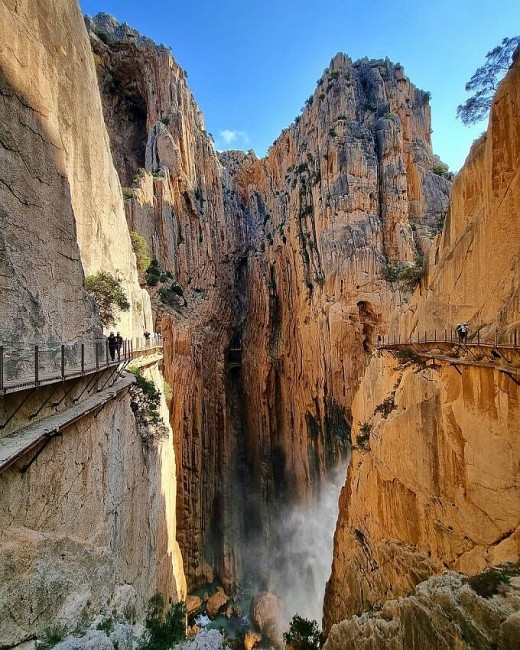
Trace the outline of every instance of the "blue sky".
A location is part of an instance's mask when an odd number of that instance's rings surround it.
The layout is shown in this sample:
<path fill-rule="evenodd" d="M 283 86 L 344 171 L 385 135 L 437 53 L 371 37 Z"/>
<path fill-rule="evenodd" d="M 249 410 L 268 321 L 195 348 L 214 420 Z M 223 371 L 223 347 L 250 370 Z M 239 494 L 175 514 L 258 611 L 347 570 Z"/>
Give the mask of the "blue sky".
<path fill-rule="evenodd" d="M 434 151 L 455 171 L 462 165 L 472 142 L 486 127 L 486 121 L 468 128 L 455 118 L 456 107 L 468 97 L 463 87 L 489 51 L 505 37 L 520 34 L 520 0 L 165 0 L 79 0 L 82 11 L 91 15 L 103 10 L 158 42 L 170 46 L 177 61 L 188 73 L 188 83 L 205 117 L 207 131 L 213 134 L 217 148 L 253 149 L 261 157 L 283 129 L 290 124 L 314 89 L 317 81 L 335 53 L 341 50 L 353 58 L 388 58 L 403 65 L 408 76 L 415 85 L 431 92 L 433 140 Z"/>

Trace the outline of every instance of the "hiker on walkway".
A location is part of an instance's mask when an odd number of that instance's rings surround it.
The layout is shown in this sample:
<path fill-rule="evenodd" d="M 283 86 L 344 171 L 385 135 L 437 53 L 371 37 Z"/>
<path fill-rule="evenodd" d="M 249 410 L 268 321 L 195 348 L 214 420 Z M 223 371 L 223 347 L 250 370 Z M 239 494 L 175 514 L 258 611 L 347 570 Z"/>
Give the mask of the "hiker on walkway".
<path fill-rule="evenodd" d="M 113 331 L 111 331 L 109 336 L 108 339 L 108 346 L 111 359 L 113 362 L 115 359 L 115 355 L 118 348 L 118 342 L 116 336 L 115 336 Z"/>
<path fill-rule="evenodd" d="M 456 332 L 459 340 L 459 343 L 467 343 L 468 327 L 468 323 L 459 324 L 461 323 L 459 323 L 456 328 Z"/>
<path fill-rule="evenodd" d="M 117 349 L 118 360 L 120 360 L 120 357 L 121 351 L 123 347 L 123 338 L 120 333 L 119 331 L 116 333 Z"/>

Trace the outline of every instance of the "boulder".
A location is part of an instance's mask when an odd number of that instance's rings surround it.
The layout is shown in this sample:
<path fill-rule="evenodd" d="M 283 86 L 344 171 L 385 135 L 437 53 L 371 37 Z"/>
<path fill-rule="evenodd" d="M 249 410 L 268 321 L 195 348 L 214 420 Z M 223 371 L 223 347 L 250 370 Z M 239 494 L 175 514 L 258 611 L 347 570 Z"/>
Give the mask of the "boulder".
<path fill-rule="evenodd" d="M 251 619 L 261 632 L 263 638 L 268 640 L 276 646 L 283 646 L 283 633 L 288 627 L 282 616 L 282 600 L 272 593 L 267 591 L 258 593 L 252 600 L 250 613 Z"/>
<path fill-rule="evenodd" d="M 263 639 L 260 633 L 253 631 L 248 631 L 245 635 L 243 640 L 244 650 L 251 650 Z"/>
<path fill-rule="evenodd" d="M 197 614 L 200 610 L 202 604 L 202 600 L 200 597 L 193 595 L 188 595 L 186 599 L 186 608 L 188 617 Z"/>
<path fill-rule="evenodd" d="M 212 619 L 216 617 L 222 607 L 227 604 L 229 598 L 222 588 L 218 587 L 216 592 L 209 597 L 206 606 L 207 615 Z"/>

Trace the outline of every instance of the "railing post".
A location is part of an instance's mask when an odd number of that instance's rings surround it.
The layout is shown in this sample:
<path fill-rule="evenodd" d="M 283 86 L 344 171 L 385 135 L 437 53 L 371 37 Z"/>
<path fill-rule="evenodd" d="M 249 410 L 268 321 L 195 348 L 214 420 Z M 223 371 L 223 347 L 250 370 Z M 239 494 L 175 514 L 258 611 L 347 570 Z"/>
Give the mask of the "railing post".
<path fill-rule="evenodd" d="M 65 378 L 65 347 L 63 343 L 61 346 L 61 377 L 63 381 Z"/>
<path fill-rule="evenodd" d="M 35 366 L 34 368 L 35 384 L 39 384 L 39 349 L 38 345 L 35 345 L 34 354 L 34 362 Z"/>
<path fill-rule="evenodd" d="M 434 342 L 437 342 L 436 328 L 435 330 L 434 328 Z"/>
<path fill-rule="evenodd" d="M 447 342 L 447 331 L 445 328 L 444 333 L 444 342 Z"/>
<path fill-rule="evenodd" d="M 0 390 L 1 392 L 4 388 L 4 347 L 0 345 Z"/>
<path fill-rule="evenodd" d="M 96 370 L 100 369 L 99 368 L 99 342 L 96 338 L 95 343 L 95 352 L 96 366 Z"/>
<path fill-rule="evenodd" d="M 108 367 L 109 363 L 109 348 L 108 339 L 106 339 L 105 344 L 105 350 L 106 364 Z"/>
<path fill-rule="evenodd" d="M 83 376 L 85 373 L 85 347 L 83 342 L 81 345 L 81 372 Z"/>
<path fill-rule="evenodd" d="M 515 327 L 514 334 L 514 348 L 518 347 L 517 346 L 517 331 Z"/>
<path fill-rule="evenodd" d="M 498 329 L 496 329 L 495 332 L 495 347 L 497 347 L 498 343 Z"/>
<path fill-rule="evenodd" d="M 477 333 L 477 345 L 480 345 L 480 330 L 478 330 Z"/>

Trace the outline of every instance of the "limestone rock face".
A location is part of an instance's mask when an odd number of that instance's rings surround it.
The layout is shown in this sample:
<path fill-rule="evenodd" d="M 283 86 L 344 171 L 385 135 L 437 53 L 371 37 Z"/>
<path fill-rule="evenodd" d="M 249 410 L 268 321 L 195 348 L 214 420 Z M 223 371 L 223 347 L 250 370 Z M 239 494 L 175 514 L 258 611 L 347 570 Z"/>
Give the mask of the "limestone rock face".
<path fill-rule="evenodd" d="M 282 133 L 264 161 L 251 154 L 228 152 L 217 157 L 182 71 L 166 50 L 103 14 L 87 20 L 114 157 L 121 179 L 131 187 L 125 209 L 129 226 L 147 239 L 152 255 L 183 289 L 183 300 L 174 308 L 160 307 L 157 322 L 165 338 L 165 369 L 173 390 L 171 420 L 176 436 L 179 482 L 179 538 L 191 586 L 210 581 L 217 575 L 226 588 L 248 571 L 269 574 L 269 545 L 276 543 L 277 513 L 282 500 L 312 500 L 330 466 L 336 463 L 349 437 L 352 398 L 377 333 L 386 331 L 391 311 L 401 298 L 383 277 L 388 262 L 411 262 L 421 249 L 420 239 L 446 210 L 449 181 L 433 174 L 428 96 L 410 83 L 400 67 L 385 61 L 352 61 L 343 55 L 335 57 L 299 121 Z"/>
<path fill-rule="evenodd" d="M 353 442 L 357 444 L 340 501 L 340 514 L 336 531 L 333 566 L 325 601 L 325 628 L 375 603 L 407 593 L 422 579 L 447 567 L 473 574 L 502 561 L 518 561 L 520 545 L 520 482 L 517 469 L 520 459 L 516 437 L 520 426 L 519 389 L 514 377 L 495 369 L 468 365 L 458 368 L 444 362 L 428 367 L 412 361 L 400 363 L 385 353 L 373 355 L 353 404 Z M 520 94 L 520 63 L 518 59 L 497 92 L 486 137 L 475 145 L 454 184 L 449 214 L 442 236 L 433 244 L 428 275 L 414 295 L 410 305 L 396 312 L 392 319 L 393 332 L 404 340 L 420 331 L 440 332 L 460 321 L 469 320 L 474 341 L 477 327 L 484 338 L 498 326 L 507 335 L 519 325 L 518 281 L 519 239 L 516 209 L 520 200 L 518 173 L 520 158 L 520 133 L 514 116 Z"/>
<path fill-rule="evenodd" d="M 463 575 L 448 573 L 431 579 L 418 585 L 414 594 L 406 598 L 389 601 L 377 612 L 353 617 L 333 626 L 324 646 L 325 650 L 380 650 L 403 648 L 410 650 L 437 650 L 441 648 L 459 648 L 463 650 L 487 650 L 493 648 L 500 650 L 512 650 L 518 646 L 518 609 L 520 605 L 519 581 L 502 589 L 502 593 L 488 599 L 481 597 L 466 584 Z"/>
<path fill-rule="evenodd" d="M 8 297 L 1 311 L 8 316 L 5 329 L 42 343 L 89 337 L 100 331 L 95 307 L 83 290 L 83 276 L 104 270 L 120 277 L 132 307 L 117 325 L 125 337 L 143 335 L 139 315 L 149 312 L 149 298 L 138 288 L 135 261 L 125 220 L 120 185 L 112 161 L 99 95 L 96 89 L 96 73 L 78 4 L 39 0 L 35 3 L 2 3 L 0 64 L 2 79 L 2 194 L 2 298 Z"/>
<path fill-rule="evenodd" d="M 27 343 L 50 344 L 93 338 L 101 333 L 97 308 L 83 289 L 84 276 L 103 270 L 120 276 L 132 308 L 117 324 L 125 338 L 143 332 L 143 321 L 151 322 L 150 296 L 139 288 L 135 257 L 131 247 L 119 181 L 112 162 L 89 40 L 77 2 L 58 0 L 21 1 L 0 4 L 0 306 L 2 317 L 0 342 L 18 348 Z M 171 435 L 148 448 L 136 426 L 127 396 L 106 406 L 97 416 L 86 417 L 53 439 L 26 473 L 19 472 L 27 458 L 0 475 L 0 646 L 5 647 L 34 636 L 35 631 L 50 623 L 82 624 L 105 607 L 142 618 L 148 598 L 158 589 L 175 600 L 185 593 L 181 556 L 175 538 L 175 460 Z M 148 371 L 158 386 L 163 382 L 158 369 Z M 162 414 L 168 419 L 165 401 Z"/>
<path fill-rule="evenodd" d="M 70 629 L 89 620 L 102 609 L 120 611 L 142 620 L 149 598 L 158 590 L 176 600 L 186 595 L 180 554 L 175 538 L 175 466 L 171 436 L 153 444 L 143 441 L 127 398 L 105 406 L 102 419 L 88 416 L 65 430 L 63 436 L 54 438 L 26 473 L 19 472 L 24 459 L 0 475 L 0 644 L 16 644 L 52 622 L 63 621 Z M 158 384 L 160 378 L 156 369 L 150 376 Z M 126 584 L 131 594 L 121 592 Z"/>

